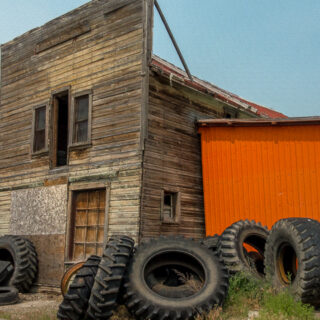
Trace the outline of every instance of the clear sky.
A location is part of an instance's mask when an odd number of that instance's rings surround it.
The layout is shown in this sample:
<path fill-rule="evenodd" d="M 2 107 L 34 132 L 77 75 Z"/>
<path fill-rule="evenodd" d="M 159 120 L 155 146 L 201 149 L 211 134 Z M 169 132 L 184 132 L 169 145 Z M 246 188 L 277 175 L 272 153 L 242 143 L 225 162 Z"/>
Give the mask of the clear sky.
<path fill-rule="evenodd" d="M 320 0 L 158 0 L 165 14 L 192 73 L 201 78 L 252 101 L 277 110 L 291 116 L 301 116 L 320 115 L 320 104 L 319 100 L 320 90 Z M 0 0 L 0 43 L 6 42 L 19 35 L 87 2 L 87 0 Z M 175 64 L 181 66 L 176 54 L 157 14 L 155 14 L 155 25 L 154 53 Z"/>

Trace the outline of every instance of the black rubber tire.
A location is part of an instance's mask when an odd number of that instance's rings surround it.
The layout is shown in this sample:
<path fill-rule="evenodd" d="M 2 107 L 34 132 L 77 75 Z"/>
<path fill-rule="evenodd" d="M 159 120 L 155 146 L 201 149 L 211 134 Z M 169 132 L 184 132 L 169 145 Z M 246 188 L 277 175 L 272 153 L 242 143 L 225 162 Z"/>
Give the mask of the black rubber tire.
<path fill-rule="evenodd" d="M 8 282 L 14 270 L 14 268 L 11 262 L 7 261 L 4 261 L 0 260 L 0 285 L 1 287 L 3 283 Z"/>
<path fill-rule="evenodd" d="M 225 230 L 220 237 L 219 248 L 219 254 L 228 269 L 230 274 L 234 274 L 240 271 L 248 271 L 260 276 L 264 276 L 264 269 L 263 265 L 265 246 L 269 233 L 267 227 L 263 227 L 261 224 L 254 221 L 245 220 L 241 220 L 234 223 Z M 257 251 L 261 257 L 261 261 L 251 259 L 243 245 L 244 243 L 248 244 L 257 250 Z"/>
<path fill-rule="evenodd" d="M 318 306 L 320 305 L 320 223 L 314 220 L 303 218 L 291 218 L 280 220 L 273 226 L 266 245 L 265 260 L 265 268 L 267 277 L 275 287 L 288 287 L 293 294 L 303 302 Z M 292 274 L 291 277 L 287 277 L 288 272 Z"/>
<path fill-rule="evenodd" d="M 28 249 L 29 251 L 28 260 L 29 258 L 29 267 L 27 270 L 28 276 L 26 277 L 27 287 L 28 288 L 26 292 L 28 292 L 32 285 L 32 284 L 36 282 L 38 274 L 38 259 L 36 250 L 32 242 L 28 239 L 24 238 L 25 241 Z"/>
<path fill-rule="evenodd" d="M 0 306 L 8 305 L 17 303 L 19 300 L 18 290 L 14 287 L 11 286 L 7 287 L 0 287 Z"/>
<path fill-rule="evenodd" d="M 201 243 L 211 250 L 213 253 L 218 254 L 218 250 L 220 242 L 220 236 L 217 234 L 213 235 L 215 236 L 209 236 L 205 238 L 201 241 Z"/>
<path fill-rule="evenodd" d="M 180 237 L 162 237 L 158 239 L 153 239 L 138 246 L 128 268 L 125 280 L 125 295 L 126 305 L 130 312 L 135 316 L 142 319 L 190 319 L 194 317 L 196 313 L 201 314 L 208 311 L 215 306 L 222 304 L 226 296 L 228 287 L 228 273 L 222 262 L 207 248 L 198 242 L 188 239 Z M 176 267 L 179 272 L 184 269 L 193 273 L 198 276 L 202 281 L 202 288 L 198 287 L 193 294 L 178 298 L 167 295 L 167 289 L 162 292 L 152 289 L 152 285 L 149 281 L 150 275 L 155 275 L 159 271 L 168 269 L 176 271 Z M 180 285 L 178 284 L 171 289 L 179 289 Z M 170 284 L 165 286 L 170 289 Z"/>
<path fill-rule="evenodd" d="M 123 277 L 132 254 L 134 245 L 134 240 L 126 236 L 112 236 L 107 244 L 100 262 L 91 293 L 87 313 L 87 319 L 109 319 L 117 306 L 119 298 L 119 293 L 122 288 L 123 281 Z"/>
<path fill-rule="evenodd" d="M 84 264 L 78 271 L 73 281 L 70 285 L 68 290 L 61 304 L 60 304 L 57 316 L 58 319 L 62 319 L 77 320 L 84 319 L 88 307 L 88 303 L 96 274 L 98 269 L 98 265 L 101 261 L 101 257 L 95 256 L 90 256 Z"/>
<path fill-rule="evenodd" d="M 4 285 L 12 286 L 16 287 L 19 291 L 24 293 L 29 291 L 32 284 L 35 280 L 37 272 L 37 255 L 33 246 L 30 241 L 20 237 L 11 235 L 8 235 L 0 237 L 0 255 L 2 260 L 6 261 L 10 261 L 14 267 L 14 271 L 8 282 Z"/>

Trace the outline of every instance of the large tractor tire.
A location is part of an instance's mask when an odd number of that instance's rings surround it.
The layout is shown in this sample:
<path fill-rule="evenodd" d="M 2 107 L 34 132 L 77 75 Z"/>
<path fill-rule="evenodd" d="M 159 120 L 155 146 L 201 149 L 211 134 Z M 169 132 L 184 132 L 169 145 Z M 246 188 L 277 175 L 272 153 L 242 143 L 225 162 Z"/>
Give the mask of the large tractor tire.
<path fill-rule="evenodd" d="M 308 303 L 316 306 L 320 306 L 320 223 L 314 220 L 303 218 L 290 218 L 280 220 L 273 226 L 266 245 L 265 260 L 265 268 L 267 277 L 270 279 L 275 287 L 288 287 L 291 292 L 304 303 Z"/>
<path fill-rule="evenodd" d="M 29 275 L 28 274 L 27 281 L 29 282 L 28 284 L 28 288 L 32 288 L 31 287 L 34 282 L 36 282 L 38 274 L 38 258 L 36 250 L 32 242 L 28 239 L 24 238 L 27 247 L 29 252 L 28 258 L 29 260 L 29 267 L 27 271 Z"/>
<path fill-rule="evenodd" d="M 77 272 L 65 295 L 63 300 L 59 307 L 57 315 L 57 319 L 74 320 L 79 320 L 84 319 L 88 307 L 88 303 L 94 281 L 101 258 L 97 256 L 91 256 L 83 265 Z"/>
<path fill-rule="evenodd" d="M 87 312 L 87 319 L 108 319 L 112 316 L 113 312 L 117 306 L 120 297 L 120 293 L 123 283 L 123 277 L 133 252 L 134 240 L 125 236 L 113 236 L 108 242 L 105 249 L 97 272 L 89 301 L 89 306 Z"/>
<path fill-rule="evenodd" d="M 267 228 L 262 226 L 261 224 L 254 221 L 245 220 L 241 220 L 234 223 L 225 230 L 220 237 L 219 247 L 218 251 L 226 266 L 231 274 L 241 271 L 248 271 L 260 276 L 264 276 L 264 256 L 265 246 L 269 232 Z"/>
<path fill-rule="evenodd" d="M 14 287 L 0 287 L 0 306 L 9 305 L 17 303 L 19 300 L 18 290 Z"/>
<path fill-rule="evenodd" d="M 14 270 L 14 268 L 11 262 L 7 261 L 4 261 L 0 260 L 0 286 L 2 286 L 4 282 L 5 283 L 9 281 L 12 274 Z"/>
<path fill-rule="evenodd" d="M 14 266 L 14 270 L 11 276 L 4 285 L 16 287 L 20 292 L 28 292 L 31 286 L 36 278 L 38 266 L 37 255 L 35 249 L 30 241 L 20 237 L 11 235 L 8 235 L 0 237 L 0 254 L 1 260 L 10 262 Z"/>
<path fill-rule="evenodd" d="M 211 250 L 214 254 L 218 254 L 219 247 L 220 243 L 220 236 L 217 234 L 213 235 L 215 236 L 208 236 L 201 241 L 201 243 Z"/>
<path fill-rule="evenodd" d="M 228 273 L 219 258 L 203 245 L 198 242 L 180 237 L 162 237 L 141 244 L 136 250 L 127 272 L 125 282 L 125 303 L 130 312 L 137 317 L 143 319 L 191 319 L 198 313 L 203 313 L 218 305 L 222 304 L 226 296 L 228 287 Z"/>

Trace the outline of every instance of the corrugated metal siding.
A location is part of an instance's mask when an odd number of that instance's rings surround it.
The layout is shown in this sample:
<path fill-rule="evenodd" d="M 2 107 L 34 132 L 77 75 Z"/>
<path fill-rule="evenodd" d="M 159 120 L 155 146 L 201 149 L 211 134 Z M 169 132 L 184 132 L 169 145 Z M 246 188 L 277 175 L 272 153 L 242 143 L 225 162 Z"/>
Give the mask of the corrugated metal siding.
<path fill-rule="evenodd" d="M 305 126 L 248 127 L 214 127 L 200 128 L 199 130 L 202 135 L 202 157 L 206 228 L 207 235 L 220 233 L 232 223 L 241 219 L 253 219 L 266 225 L 270 228 L 277 220 L 287 217 L 308 217 L 320 220 L 320 125 L 307 125 Z"/>

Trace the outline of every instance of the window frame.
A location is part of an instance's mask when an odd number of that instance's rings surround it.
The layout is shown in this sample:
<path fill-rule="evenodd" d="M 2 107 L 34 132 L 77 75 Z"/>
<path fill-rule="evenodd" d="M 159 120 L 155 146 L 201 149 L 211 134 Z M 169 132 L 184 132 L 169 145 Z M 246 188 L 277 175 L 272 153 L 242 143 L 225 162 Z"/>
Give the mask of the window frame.
<path fill-rule="evenodd" d="M 228 106 L 224 106 L 223 111 L 224 111 L 223 116 L 225 118 L 234 119 L 238 118 L 238 110 L 237 110 L 233 107 Z M 230 117 L 227 116 L 230 115 Z"/>
<path fill-rule="evenodd" d="M 69 126 L 70 129 L 69 134 L 69 149 L 84 148 L 89 147 L 91 146 L 91 142 L 92 114 L 93 94 L 92 89 L 91 89 L 83 91 L 72 94 L 71 105 L 70 123 Z M 76 99 L 80 97 L 87 95 L 88 95 L 88 121 L 87 136 L 87 140 L 85 141 L 79 142 L 75 142 L 74 139 L 74 134 L 76 118 Z"/>
<path fill-rule="evenodd" d="M 81 192 L 92 191 L 100 189 L 101 190 L 105 190 L 105 210 L 104 231 L 104 235 L 103 248 L 106 245 L 108 237 L 109 215 L 110 191 L 110 183 L 106 182 L 98 182 L 96 183 L 82 183 L 70 184 L 68 190 L 68 207 L 67 212 L 68 210 L 67 221 L 66 243 L 65 258 L 65 264 L 67 265 L 71 263 L 78 262 L 72 260 L 71 254 L 73 245 L 73 241 L 74 231 L 73 233 L 74 221 L 73 213 L 75 194 Z"/>
<path fill-rule="evenodd" d="M 57 118 L 58 114 L 57 99 L 67 93 L 68 97 L 68 115 L 69 119 L 68 128 L 68 135 L 67 140 L 69 145 L 70 120 L 71 104 L 71 86 L 65 86 L 67 87 L 62 87 L 58 89 L 51 92 L 50 109 L 49 124 L 50 122 L 50 135 L 49 158 L 49 162 L 50 170 L 64 170 L 68 168 L 69 162 L 69 151 L 67 157 L 67 161 L 66 165 L 62 166 L 57 166 L 57 143 L 58 125 Z"/>
<path fill-rule="evenodd" d="M 47 101 L 38 104 L 32 107 L 32 131 L 30 144 L 31 150 L 31 154 L 32 156 L 36 156 L 46 154 L 49 152 L 48 144 L 49 130 L 49 102 Z M 44 131 L 45 129 L 45 141 L 44 148 L 35 151 L 34 146 L 35 148 L 35 142 L 36 134 L 35 129 L 36 131 L 36 111 L 41 108 L 45 108 L 45 126 Z"/>
<path fill-rule="evenodd" d="M 161 223 L 164 224 L 180 224 L 181 214 L 181 194 L 180 190 L 171 188 L 165 188 L 161 190 L 161 198 L 160 213 Z M 175 206 L 174 211 L 175 209 L 175 214 L 173 218 L 167 218 L 164 213 L 164 202 L 165 194 L 167 193 L 174 194 L 175 198 Z"/>

